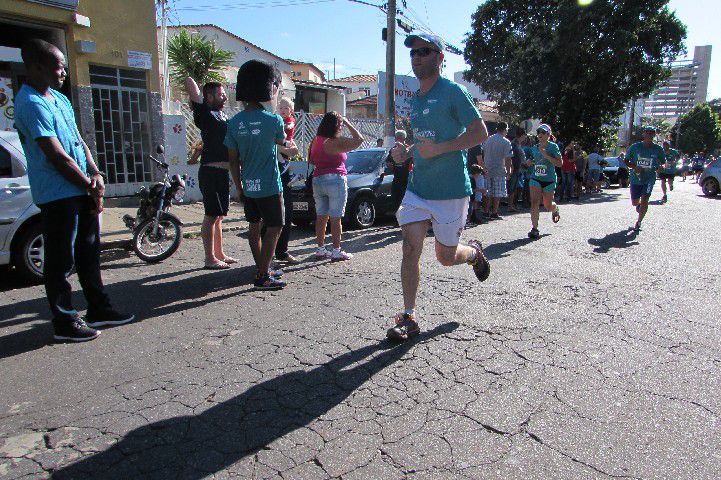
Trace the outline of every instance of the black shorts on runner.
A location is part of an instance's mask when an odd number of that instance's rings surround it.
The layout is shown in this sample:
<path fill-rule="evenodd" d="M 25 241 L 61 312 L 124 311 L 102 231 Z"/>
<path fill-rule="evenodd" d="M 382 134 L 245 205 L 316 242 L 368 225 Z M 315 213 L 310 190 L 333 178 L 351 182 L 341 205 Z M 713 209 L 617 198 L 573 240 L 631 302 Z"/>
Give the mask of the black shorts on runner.
<path fill-rule="evenodd" d="M 257 223 L 262 220 L 265 227 L 282 227 L 285 223 L 285 212 L 282 193 L 271 196 L 258 198 L 244 197 L 244 208 L 246 219 L 249 223 Z"/>
<path fill-rule="evenodd" d="M 659 173 L 658 175 L 659 179 L 663 179 L 672 180 L 674 179 L 676 175 L 671 173 Z"/>
<path fill-rule="evenodd" d="M 200 190 L 203 198 L 204 210 L 205 215 L 212 217 L 227 216 L 229 208 L 229 171 L 223 168 L 200 165 L 198 173 L 198 181 Z"/>

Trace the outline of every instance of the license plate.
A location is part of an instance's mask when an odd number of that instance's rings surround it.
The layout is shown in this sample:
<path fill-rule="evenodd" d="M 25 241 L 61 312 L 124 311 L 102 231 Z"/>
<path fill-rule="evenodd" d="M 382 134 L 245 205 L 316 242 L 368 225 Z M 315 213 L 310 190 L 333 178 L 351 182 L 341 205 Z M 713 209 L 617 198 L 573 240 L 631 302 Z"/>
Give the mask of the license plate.
<path fill-rule="evenodd" d="M 293 210 L 303 211 L 307 211 L 309 210 L 309 206 L 308 202 L 292 202 Z"/>

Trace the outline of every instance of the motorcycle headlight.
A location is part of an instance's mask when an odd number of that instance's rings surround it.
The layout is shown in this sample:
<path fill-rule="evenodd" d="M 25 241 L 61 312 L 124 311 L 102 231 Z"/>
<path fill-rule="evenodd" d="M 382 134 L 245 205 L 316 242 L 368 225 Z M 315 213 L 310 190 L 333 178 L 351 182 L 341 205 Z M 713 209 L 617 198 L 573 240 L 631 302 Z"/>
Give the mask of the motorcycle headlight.
<path fill-rule="evenodd" d="M 174 193 L 174 197 L 175 201 L 181 201 L 185 194 L 185 188 L 181 187 L 180 187 L 176 189 Z"/>

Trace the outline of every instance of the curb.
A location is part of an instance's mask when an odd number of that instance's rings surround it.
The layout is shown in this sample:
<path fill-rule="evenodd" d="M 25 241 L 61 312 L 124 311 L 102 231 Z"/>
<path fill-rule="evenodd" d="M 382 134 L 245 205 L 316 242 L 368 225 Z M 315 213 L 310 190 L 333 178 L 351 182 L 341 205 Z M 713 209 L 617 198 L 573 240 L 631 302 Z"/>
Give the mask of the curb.
<path fill-rule="evenodd" d="M 100 250 L 102 251 L 118 249 L 132 250 L 131 239 L 124 239 L 120 240 L 100 241 Z M 200 230 L 193 230 L 182 233 L 182 237 L 188 239 L 198 238 L 201 234 Z M 244 228 L 240 226 L 230 226 L 222 229 L 222 232 L 231 232 L 240 230 Z"/>

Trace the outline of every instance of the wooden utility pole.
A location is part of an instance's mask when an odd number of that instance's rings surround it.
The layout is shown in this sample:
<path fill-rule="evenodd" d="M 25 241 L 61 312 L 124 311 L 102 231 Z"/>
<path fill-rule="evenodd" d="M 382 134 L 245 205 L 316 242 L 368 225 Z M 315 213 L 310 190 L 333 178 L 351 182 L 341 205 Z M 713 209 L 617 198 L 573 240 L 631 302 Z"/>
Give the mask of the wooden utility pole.
<path fill-rule="evenodd" d="M 384 129 L 386 146 L 389 146 L 395 133 L 395 55 L 396 21 L 396 0 L 388 0 L 387 21 L 386 60 L 386 90 L 385 94 L 386 98 L 385 119 Z"/>

